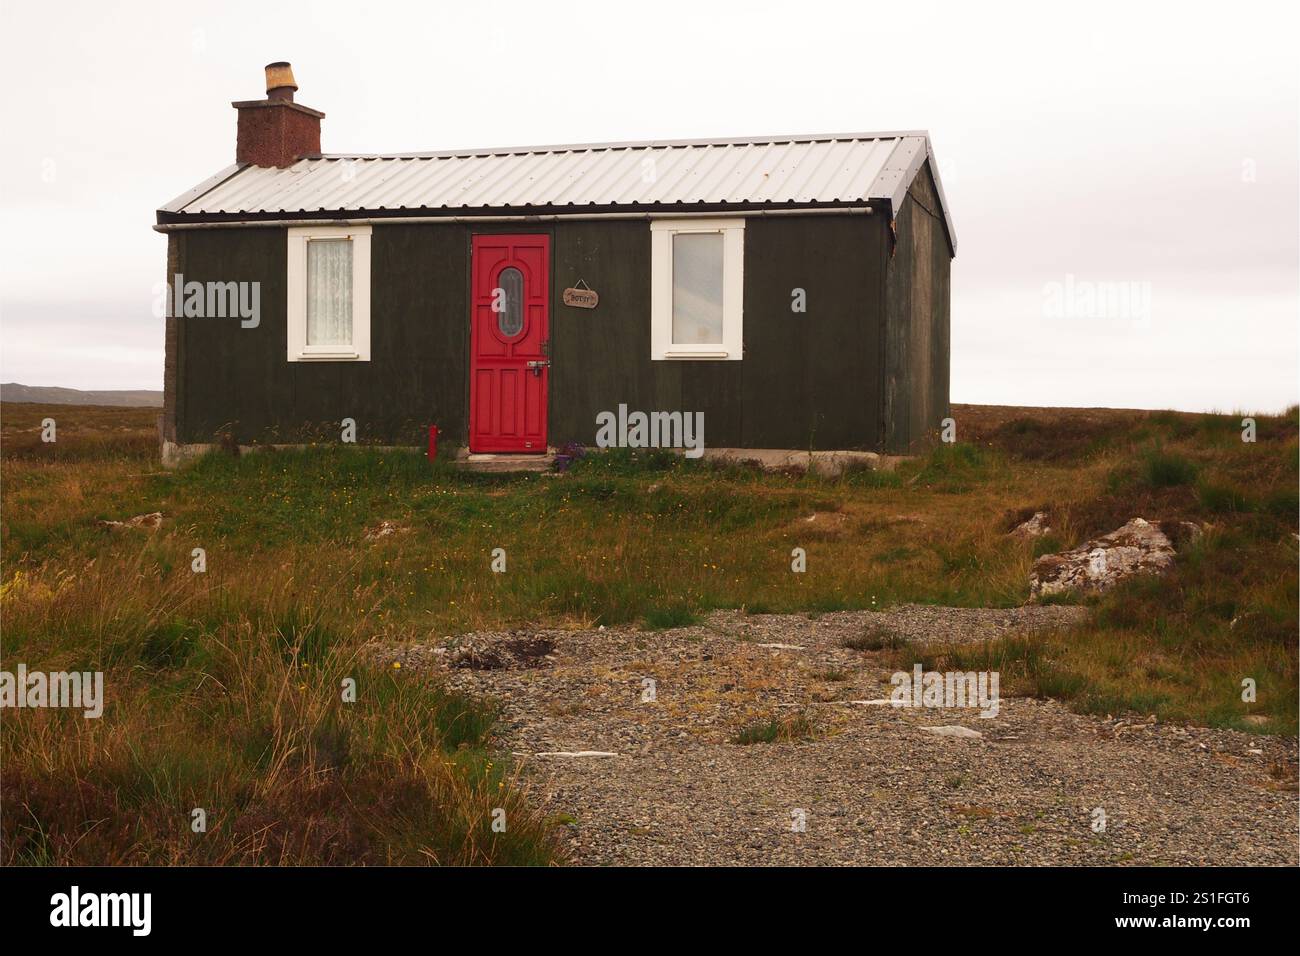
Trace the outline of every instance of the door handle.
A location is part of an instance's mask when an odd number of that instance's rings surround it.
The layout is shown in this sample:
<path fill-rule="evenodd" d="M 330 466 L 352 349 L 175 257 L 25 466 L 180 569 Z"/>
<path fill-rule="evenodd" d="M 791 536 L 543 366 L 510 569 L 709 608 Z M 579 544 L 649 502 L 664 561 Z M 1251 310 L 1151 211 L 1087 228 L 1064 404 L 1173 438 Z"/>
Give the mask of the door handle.
<path fill-rule="evenodd" d="M 540 377 L 541 369 L 549 367 L 551 363 L 549 360 L 529 360 L 526 364 L 527 368 L 532 371 L 535 376 Z"/>

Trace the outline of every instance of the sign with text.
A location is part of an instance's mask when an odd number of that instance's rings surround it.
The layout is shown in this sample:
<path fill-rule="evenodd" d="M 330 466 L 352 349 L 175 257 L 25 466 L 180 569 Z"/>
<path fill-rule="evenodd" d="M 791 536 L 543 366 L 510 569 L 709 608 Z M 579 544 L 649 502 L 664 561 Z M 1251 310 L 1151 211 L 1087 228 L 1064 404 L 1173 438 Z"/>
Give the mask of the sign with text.
<path fill-rule="evenodd" d="M 583 283 L 581 287 L 574 287 L 563 289 L 562 300 L 565 305 L 578 308 L 594 309 L 600 300 L 598 294 Z"/>

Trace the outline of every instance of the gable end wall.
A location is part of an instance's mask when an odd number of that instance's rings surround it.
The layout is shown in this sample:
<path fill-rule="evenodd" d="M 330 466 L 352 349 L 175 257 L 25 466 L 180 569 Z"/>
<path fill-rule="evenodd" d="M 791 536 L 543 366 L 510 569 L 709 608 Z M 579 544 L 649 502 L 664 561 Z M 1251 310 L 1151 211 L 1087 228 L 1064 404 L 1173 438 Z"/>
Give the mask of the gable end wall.
<path fill-rule="evenodd" d="M 882 349 L 884 360 L 882 407 L 885 451 L 900 454 L 920 452 L 937 442 L 942 420 L 950 414 L 950 333 L 951 253 L 928 159 L 916 176 L 895 219 L 897 235 L 893 256 L 887 261 Z"/>

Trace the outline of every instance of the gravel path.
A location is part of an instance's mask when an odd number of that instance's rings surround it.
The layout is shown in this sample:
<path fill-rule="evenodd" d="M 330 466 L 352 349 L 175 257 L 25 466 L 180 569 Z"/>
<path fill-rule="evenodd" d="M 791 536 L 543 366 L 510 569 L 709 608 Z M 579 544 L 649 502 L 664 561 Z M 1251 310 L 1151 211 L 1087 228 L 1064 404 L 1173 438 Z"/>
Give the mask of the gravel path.
<path fill-rule="evenodd" d="M 882 654 L 843 647 L 844 640 L 883 631 L 911 640 L 971 640 L 1068 625 L 1087 612 L 1081 608 L 1041 606 L 993 610 L 903 606 L 884 612 L 844 612 L 810 616 L 715 612 L 701 625 L 662 631 L 627 629 L 478 633 L 432 644 L 381 648 L 379 658 L 444 670 L 452 684 L 502 703 L 502 743 L 519 757 L 549 811 L 568 823 L 573 861 L 585 864 L 1298 864 L 1295 739 L 1074 715 L 1055 702 L 1003 697 L 995 718 L 968 708 L 900 708 L 878 703 L 893 690 Z M 742 728 L 771 720 L 798 729 L 803 718 L 812 736 L 742 745 L 733 742 Z M 925 728 L 973 729 L 980 736 L 954 736 Z"/>

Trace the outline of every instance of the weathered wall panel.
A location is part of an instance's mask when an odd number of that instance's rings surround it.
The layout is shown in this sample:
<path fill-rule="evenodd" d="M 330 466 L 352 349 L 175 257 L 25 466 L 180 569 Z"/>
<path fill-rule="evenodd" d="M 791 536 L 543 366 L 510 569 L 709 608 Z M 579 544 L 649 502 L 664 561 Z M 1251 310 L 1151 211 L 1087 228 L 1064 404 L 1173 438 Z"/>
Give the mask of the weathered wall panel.
<path fill-rule="evenodd" d="M 881 217 L 822 217 L 754 219 L 746 226 L 745 317 L 746 350 L 744 379 L 745 419 L 744 446 L 786 448 L 875 448 L 879 442 L 879 333 L 883 319 L 879 289 L 883 279 L 885 225 Z M 806 295 L 806 313 L 792 312 L 793 290 L 802 288 Z"/>

